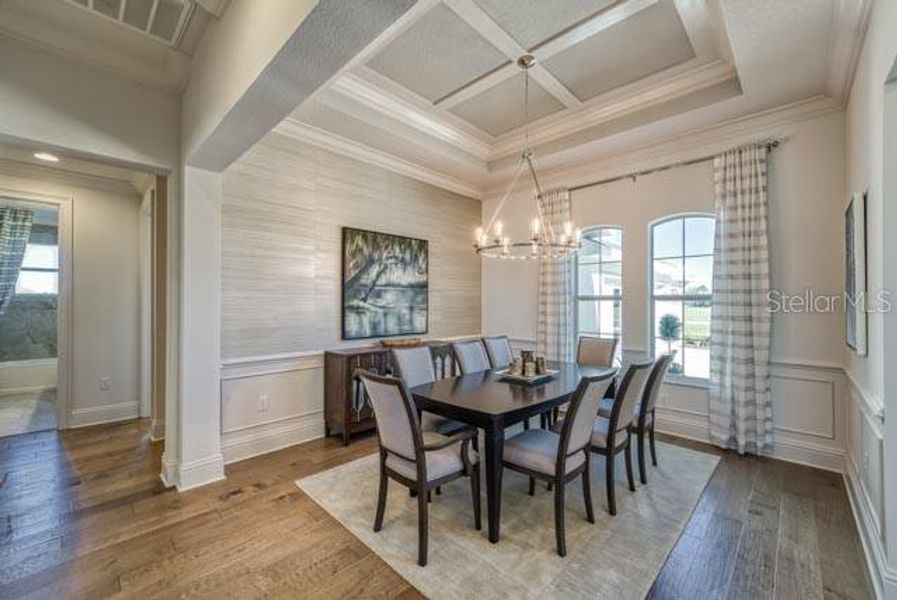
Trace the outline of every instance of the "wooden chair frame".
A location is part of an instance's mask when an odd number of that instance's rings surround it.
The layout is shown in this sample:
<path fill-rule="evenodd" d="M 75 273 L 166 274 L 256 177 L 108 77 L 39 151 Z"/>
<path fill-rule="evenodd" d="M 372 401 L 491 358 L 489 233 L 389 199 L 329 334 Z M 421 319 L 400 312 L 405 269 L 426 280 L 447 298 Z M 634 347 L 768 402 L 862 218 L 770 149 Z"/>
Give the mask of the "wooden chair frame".
<path fill-rule="evenodd" d="M 510 463 L 503 460 L 503 467 L 527 475 L 529 479 L 529 495 L 535 495 L 535 479 L 547 482 L 554 490 L 554 509 L 557 553 L 562 557 L 566 555 L 565 526 L 565 516 L 564 505 L 566 484 L 582 475 L 583 494 L 588 523 L 595 523 L 591 492 L 590 469 L 591 461 L 588 442 L 581 448 L 570 450 L 569 445 L 573 423 L 587 392 L 589 385 L 613 377 L 613 372 L 598 376 L 583 377 L 578 385 L 570 404 L 570 409 L 561 432 L 554 474 L 547 474 Z M 579 452 L 584 452 L 584 464 L 567 473 L 566 468 L 567 459 Z"/>
<path fill-rule="evenodd" d="M 388 480 L 391 478 L 415 493 L 418 500 L 418 564 L 426 567 L 428 554 L 428 505 L 431 491 L 444 484 L 464 476 L 470 476 L 471 492 L 473 501 L 475 525 L 477 530 L 481 530 L 480 475 L 479 461 L 471 465 L 468 454 L 471 439 L 476 435 L 474 430 L 466 430 L 448 437 L 436 444 L 424 444 L 417 411 L 405 386 L 400 379 L 360 370 L 357 374 L 363 381 L 367 380 L 396 387 L 398 390 L 411 426 L 415 452 L 413 457 L 403 455 L 384 447 L 379 438 L 379 422 L 377 427 L 380 459 L 380 477 L 377 507 L 373 530 L 378 533 L 382 528 L 388 489 Z M 441 449 L 461 441 L 462 470 L 431 481 L 427 480 L 426 452 Z M 416 467 L 416 480 L 412 480 L 389 468 L 386 463 L 389 454 L 405 460 L 414 462 Z"/>
<path fill-rule="evenodd" d="M 652 388 L 656 385 L 660 385 L 670 363 L 672 359 L 672 355 L 665 354 L 657 359 L 647 380 L 638 417 L 631 427 L 631 432 L 636 435 L 640 480 L 641 484 L 647 484 L 647 471 L 645 457 L 645 434 L 648 433 L 650 452 L 653 466 L 657 466 L 657 461 L 655 444 L 656 402 L 656 395 L 652 395 Z"/>

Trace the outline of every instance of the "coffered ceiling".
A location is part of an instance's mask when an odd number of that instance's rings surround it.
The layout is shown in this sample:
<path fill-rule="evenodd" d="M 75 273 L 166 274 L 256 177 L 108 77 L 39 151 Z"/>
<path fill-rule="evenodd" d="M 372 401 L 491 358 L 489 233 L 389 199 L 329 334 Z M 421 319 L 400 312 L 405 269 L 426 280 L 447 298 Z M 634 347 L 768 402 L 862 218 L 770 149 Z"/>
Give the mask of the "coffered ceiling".
<path fill-rule="evenodd" d="M 539 160 L 558 165 L 604 140 L 617 140 L 649 126 L 690 116 L 682 126 L 698 126 L 817 96 L 843 101 L 868 9 L 868 0 L 564 0 L 423 0 L 361 54 L 331 84 L 303 104 L 280 127 L 280 131 L 349 153 L 374 154 L 455 184 L 455 189 L 481 196 L 508 173 L 528 136 Z M 537 58 L 529 82 L 529 126 L 524 126 L 524 76 L 515 61 L 527 53 Z"/>

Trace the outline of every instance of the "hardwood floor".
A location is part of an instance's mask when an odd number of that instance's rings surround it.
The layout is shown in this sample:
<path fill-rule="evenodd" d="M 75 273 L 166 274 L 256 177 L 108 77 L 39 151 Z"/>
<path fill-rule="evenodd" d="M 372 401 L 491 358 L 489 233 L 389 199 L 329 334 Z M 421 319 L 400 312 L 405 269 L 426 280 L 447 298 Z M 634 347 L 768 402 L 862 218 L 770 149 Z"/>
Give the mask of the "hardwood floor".
<path fill-rule="evenodd" d="M 229 466 L 226 480 L 181 494 L 163 488 L 158 478 L 161 446 L 149 442 L 147 422 L 134 422 L 62 432 L 47 431 L 0 439 L 0 598 L 203 597 L 419 597 L 418 592 L 293 485 L 294 480 L 375 451 L 375 436 L 361 437 L 346 449 L 337 440 L 319 440 Z M 684 533 L 649 594 L 655 598 L 732 597 L 871 597 L 861 550 L 841 479 L 839 475 L 765 459 L 750 459 L 719 452 L 723 459 Z"/>

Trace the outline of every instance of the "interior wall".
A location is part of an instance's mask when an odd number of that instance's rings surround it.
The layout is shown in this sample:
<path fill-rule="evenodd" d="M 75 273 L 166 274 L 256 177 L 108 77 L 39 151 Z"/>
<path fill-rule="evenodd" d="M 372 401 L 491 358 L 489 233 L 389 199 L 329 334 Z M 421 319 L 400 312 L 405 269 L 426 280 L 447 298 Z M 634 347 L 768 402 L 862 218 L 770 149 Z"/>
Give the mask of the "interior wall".
<path fill-rule="evenodd" d="M 136 417 L 138 413 L 139 383 L 139 323 L 137 266 L 139 197 L 131 185 L 102 179 L 67 175 L 48 169 L 0 160 L 0 187 L 5 195 L 15 197 L 16 192 L 36 196 L 71 197 L 72 204 L 73 240 L 72 305 L 72 396 L 69 425 L 76 427 L 108 421 Z"/>
<path fill-rule="evenodd" d="M 892 509 L 897 501 L 897 472 L 893 467 L 897 460 L 897 419 L 885 419 L 885 414 L 897 414 L 897 378 L 892 374 L 893 354 L 885 346 L 885 333 L 894 315 L 873 311 L 868 314 L 868 357 L 859 356 L 845 347 L 843 351 L 846 370 L 851 381 L 850 436 L 847 465 L 851 492 L 870 562 L 875 569 L 874 578 L 888 597 L 897 596 L 897 512 Z M 886 197 L 885 180 L 897 167 L 884 163 L 885 99 L 885 83 L 897 57 L 897 2 L 876 2 L 873 7 L 863 48 L 859 58 L 847 110 L 847 192 L 862 192 L 868 190 L 867 211 L 867 290 L 872 293 L 881 290 L 889 291 L 893 302 L 897 277 L 887 275 L 895 269 L 897 251 L 890 240 L 897 216 L 885 207 L 896 202 L 897 198 Z"/>
<path fill-rule="evenodd" d="M 223 359 L 222 414 L 225 459 L 230 461 L 323 434 L 323 350 L 342 346 L 371 344 L 376 341 L 341 342 L 340 334 L 341 227 L 350 226 L 429 240 L 429 338 L 473 335 L 480 332 L 480 268 L 469 242 L 480 218 L 480 202 L 314 147 L 280 134 L 270 134 L 224 173 L 222 221 L 222 327 L 221 354 Z"/>
<path fill-rule="evenodd" d="M 746 140 L 714 133 L 711 142 L 697 149 L 663 154 L 661 165 L 713 154 L 736 144 L 773 137 L 783 141 L 772 153 L 769 179 L 771 204 L 770 227 L 772 289 L 795 295 L 810 290 L 823 296 L 843 291 L 844 112 L 836 112 L 809 119 L 752 130 Z M 844 410 L 846 387 L 841 366 L 844 320 L 842 312 L 773 315 L 772 362 L 776 456 L 841 471 L 845 434 Z M 665 216 L 691 212 L 713 213 L 712 165 L 707 162 L 698 164 L 572 192 L 573 216 L 577 226 L 619 225 L 623 227 L 623 350 L 630 356 L 641 356 L 650 348 L 648 247 L 650 223 Z M 483 261 L 483 331 L 487 334 L 507 333 L 523 347 L 534 342 L 536 329 L 537 264 Z M 709 439 L 707 387 L 666 384 L 661 394 L 658 426 L 668 432 L 703 440 Z M 512 232 L 523 233 L 532 215 L 532 199 L 519 191 L 510 200 L 501 218 Z M 487 223 L 499 200 L 483 202 L 482 222 Z M 617 160 L 617 175 L 641 168 L 635 162 L 629 167 Z M 523 299 L 520 310 L 506 310 L 507 298 Z M 553 175 L 542 187 L 563 183 L 562 175 Z M 599 163 L 591 180 L 606 177 Z"/>

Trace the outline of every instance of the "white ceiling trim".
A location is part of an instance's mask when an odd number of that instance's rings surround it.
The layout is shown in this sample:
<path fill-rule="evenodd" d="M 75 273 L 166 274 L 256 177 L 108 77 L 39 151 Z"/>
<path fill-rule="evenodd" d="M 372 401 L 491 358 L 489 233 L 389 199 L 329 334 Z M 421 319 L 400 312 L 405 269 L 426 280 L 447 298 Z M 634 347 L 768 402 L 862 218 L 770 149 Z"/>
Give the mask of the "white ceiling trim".
<path fill-rule="evenodd" d="M 512 63 L 499 71 L 506 75 L 513 76 L 519 72 L 519 68 L 516 64 L 517 59 L 529 52 L 520 45 L 484 11 L 470 0 L 445 0 L 445 4 L 486 39 L 504 53 Z M 531 73 L 533 77 L 545 90 L 568 108 L 577 108 L 581 106 L 581 101 L 547 70 L 537 62 L 532 68 Z M 440 100 L 435 105 L 441 106 Z"/>
<path fill-rule="evenodd" d="M 423 133 L 449 143 L 466 152 L 482 160 L 487 160 L 490 155 L 490 144 L 486 141 L 478 138 L 433 115 L 431 110 L 427 110 L 388 92 L 351 73 L 347 73 L 332 85 L 333 90 L 414 128 Z"/>
<path fill-rule="evenodd" d="M 575 113 L 562 115 L 555 119 L 548 117 L 541 125 L 537 123 L 529 131 L 530 145 L 539 145 L 593 126 L 693 92 L 735 78 L 737 70 L 730 64 L 721 60 L 699 65 L 700 59 L 694 59 L 685 65 L 665 71 L 649 78 L 599 97 L 588 103 L 586 108 Z M 524 142 L 524 135 L 518 131 L 499 138 L 492 149 L 491 158 L 495 159 L 518 151 Z M 650 79 L 650 85 L 643 84 Z"/>
<path fill-rule="evenodd" d="M 820 95 L 808 99 L 716 123 L 688 129 L 663 138 L 604 153 L 586 149 L 580 156 L 571 156 L 564 166 L 551 169 L 540 168 L 540 177 L 544 188 L 561 184 L 571 187 L 592 181 L 665 165 L 673 161 L 688 160 L 769 136 L 779 136 L 781 129 L 791 124 L 826 115 L 843 109 L 838 102 L 828 96 Z M 485 198 L 494 198 L 504 193 L 512 174 L 508 172 L 503 177 L 492 180 L 483 192 Z"/>
<path fill-rule="evenodd" d="M 826 88 L 828 94 L 843 104 L 847 102 L 868 25 L 873 0 L 835 0 L 829 51 L 829 72 Z"/>
<path fill-rule="evenodd" d="M 707 6 L 706 0 L 675 0 L 675 5 L 682 21 L 684 27 L 697 57 L 702 58 L 717 58 L 722 59 L 725 55 L 718 46 L 718 40 L 716 36 Z"/>
<path fill-rule="evenodd" d="M 364 162 L 468 197 L 482 199 L 482 192 L 479 188 L 459 179 L 411 162 L 393 155 L 306 124 L 291 118 L 287 118 L 275 127 L 273 131 L 326 150 Z"/>

